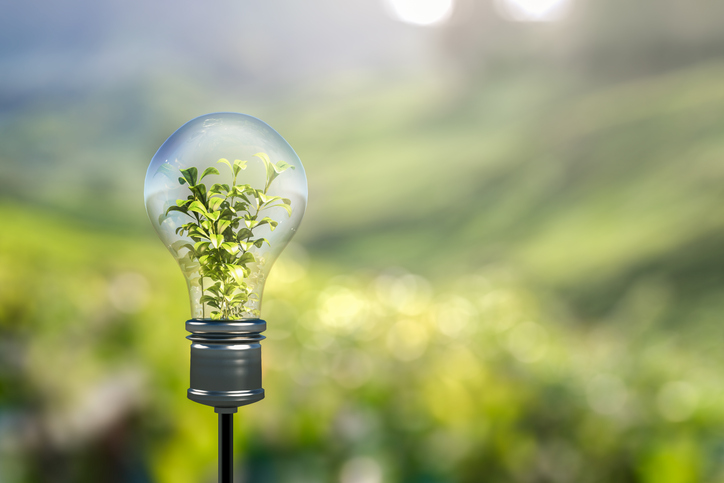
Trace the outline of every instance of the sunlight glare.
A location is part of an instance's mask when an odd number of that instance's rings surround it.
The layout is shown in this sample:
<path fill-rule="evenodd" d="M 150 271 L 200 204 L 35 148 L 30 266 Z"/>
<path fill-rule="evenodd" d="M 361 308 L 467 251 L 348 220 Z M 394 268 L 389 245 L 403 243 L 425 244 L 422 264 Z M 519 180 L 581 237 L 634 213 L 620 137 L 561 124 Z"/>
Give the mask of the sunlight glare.
<path fill-rule="evenodd" d="M 567 14 L 572 0 L 497 0 L 496 4 L 501 14 L 506 18 L 513 21 L 524 22 L 548 22 L 560 20 Z"/>
<path fill-rule="evenodd" d="M 385 5 L 389 13 L 396 19 L 408 23 L 417 25 L 426 26 L 442 23 L 450 18 L 453 8 L 453 0 L 384 0 Z"/>

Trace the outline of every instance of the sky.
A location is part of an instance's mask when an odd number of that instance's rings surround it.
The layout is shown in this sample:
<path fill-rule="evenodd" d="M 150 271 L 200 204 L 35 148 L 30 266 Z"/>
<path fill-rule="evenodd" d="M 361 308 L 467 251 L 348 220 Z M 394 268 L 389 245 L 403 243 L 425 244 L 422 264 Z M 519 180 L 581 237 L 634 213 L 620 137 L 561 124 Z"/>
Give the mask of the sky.
<path fill-rule="evenodd" d="M 319 83 L 331 76 L 360 71 L 380 74 L 429 68 L 442 54 L 439 47 L 445 27 L 452 29 L 483 3 L 472 0 L 348 0 L 341 2 L 330 0 L 280 0 L 275 2 L 222 0 L 209 2 L 177 1 L 112 0 L 108 1 L 72 0 L 57 2 L 31 0 L 6 4 L 0 19 L 0 112 L 27 102 L 40 93 L 82 90 L 98 85 L 131 81 L 149 75 L 193 75 L 224 84 L 271 87 Z M 560 17 L 569 4 L 567 0 L 496 0 L 498 14 L 513 20 L 551 20 Z"/>

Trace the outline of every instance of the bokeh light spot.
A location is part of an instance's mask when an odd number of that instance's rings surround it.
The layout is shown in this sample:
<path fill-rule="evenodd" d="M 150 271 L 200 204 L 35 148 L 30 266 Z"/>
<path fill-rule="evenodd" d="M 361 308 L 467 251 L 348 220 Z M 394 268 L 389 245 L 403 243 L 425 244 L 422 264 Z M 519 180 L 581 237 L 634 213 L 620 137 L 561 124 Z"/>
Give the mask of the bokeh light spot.
<path fill-rule="evenodd" d="M 365 299 L 356 291 L 340 286 L 329 286 L 319 297 L 319 319 L 328 326 L 334 328 L 344 328 L 351 329 L 357 326 L 367 306 Z"/>
<path fill-rule="evenodd" d="M 699 399 L 699 394 L 695 387 L 688 383 L 683 381 L 676 381 L 665 384 L 660 390 L 657 396 L 657 405 L 659 412 L 664 419 L 674 422 L 680 422 L 690 418 L 696 409 Z"/>
<path fill-rule="evenodd" d="M 477 311 L 474 305 L 464 298 L 458 296 L 454 296 L 439 305 L 436 314 L 436 321 L 440 332 L 450 337 L 456 338 L 463 334 L 470 324 L 471 319 L 477 315 Z"/>
<path fill-rule="evenodd" d="M 306 250 L 300 245 L 292 242 L 288 244 L 285 250 L 276 263 L 274 269 L 271 273 L 268 283 L 291 284 L 299 281 L 305 277 L 307 273 L 309 262 L 309 256 Z"/>
<path fill-rule="evenodd" d="M 432 290 L 429 283 L 425 278 L 418 275 L 410 274 L 405 274 L 401 276 L 396 276 L 389 274 L 383 274 L 378 276 L 374 283 L 374 289 L 380 302 L 386 307 L 397 311 L 406 315 L 415 315 L 424 312 L 427 308 L 431 298 Z"/>
<path fill-rule="evenodd" d="M 561 20 L 568 14 L 571 6 L 571 0 L 496 0 L 496 5 L 499 12 L 506 19 L 519 22 L 549 22 Z"/>
<path fill-rule="evenodd" d="M 343 387 L 353 389 L 362 385 L 369 380 L 372 374 L 373 364 L 369 356 L 365 353 L 359 350 L 347 350 L 338 354 L 333 365 L 333 375 L 338 384 Z"/>
<path fill-rule="evenodd" d="M 383 474 L 381 466 L 374 459 L 367 457 L 357 457 L 347 461 L 342 468 L 340 479 L 340 483 L 381 483 Z"/>
<path fill-rule="evenodd" d="M 387 338 L 387 346 L 390 352 L 398 359 L 405 362 L 414 360 L 422 356 L 427 348 L 429 337 L 427 330 L 422 324 L 414 320 L 406 319 L 398 322 L 390 328 Z"/>
<path fill-rule="evenodd" d="M 120 312 L 128 314 L 133 314 L 138 312 L 144 308 L 149 301 L 150 295 L 150 286 L 147 280 L 143 275 L 133 272 L 126 272 L 115 276 L 111 281 L 108 288 L 109 301 L 114 308 Z"/>
<path fill-rule="evenodd" d="M 605 415 L 611 415 L 617 413 L 623 406 L 627 399 L 627 390 L 625 385 L 621 379 L 611 374 L 598 374 L 591 379 L 587 385 L 586 390 L 587 398 L 590 406 L 595 412 Z"/>
<path fill-rule="evenodd" d="M 533 322 L 526 322 L 515 327 L 508 336 L 508 348 L 513 355 L 522 362 L 531 363 L 539 360 L 545 353 L 547 349 L 547 333 L 540 325 Z"/>
<path fill-rule="evenodd" d="M 384 0 L 384 3 L 392 17 L 403 22 L 417 25 L 426 26 L 438 24 L 444 22 L 450 18 L 453 8 L 453 0 Z"/>

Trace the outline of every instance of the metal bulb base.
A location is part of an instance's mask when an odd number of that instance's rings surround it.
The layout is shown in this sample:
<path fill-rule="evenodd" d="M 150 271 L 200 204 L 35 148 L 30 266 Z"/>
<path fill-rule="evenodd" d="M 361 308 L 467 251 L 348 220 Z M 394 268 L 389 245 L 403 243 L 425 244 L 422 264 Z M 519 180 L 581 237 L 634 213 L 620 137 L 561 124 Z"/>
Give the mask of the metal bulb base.
<path fill-rule="evenodd" d="M 266 321 L 259 319 L 235 321 L 214 321 L 193 319 L 186 322 L 186 330 L 192 334 L 186 337 L 191 341 L 190 386 L 188 390 L 188 398 L 196 402 L 220 409 L 227 408 L 235 408 L 256 402 L 264 398 L 264 390 L 262 386 L 262 374 L 261 341 L 266 338 L 261 334 L 266 328 Z"/>

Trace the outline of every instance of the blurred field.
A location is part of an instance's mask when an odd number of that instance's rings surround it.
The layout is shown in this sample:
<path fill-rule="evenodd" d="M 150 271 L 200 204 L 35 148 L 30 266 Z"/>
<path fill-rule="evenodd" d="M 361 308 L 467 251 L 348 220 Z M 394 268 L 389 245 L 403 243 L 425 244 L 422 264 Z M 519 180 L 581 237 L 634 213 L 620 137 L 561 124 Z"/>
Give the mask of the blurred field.
<path fill-rule="evenodd" d="M 406 93 L 367 88 L 358 98 L 318 106 L 291 125 L 276 126 L 298 150 L 310 174 L 311 207 L 300 237 L 272 272 L 262 311 L 271 326 L 264 344 L 266 401 L 240 411 L 237 444 L 243 481 L 582 482 L 618 481 L 669 483 L 724 480 L 721 429 L 724 419 L 724 388 L 721 381 L 722 234 L 724 91 L 719 80 L 724 68 L 715 64 L 588 91 L 553 80 L 544 88 L 503 79 L 451 98 L 439 86 L 421 83 Z M 0 211 L 0 321 L 3 339 L 0 381 L 0 471 L 3 481 L 214 481 L 216 448 L 214 413 L 186 400 L 188 350 L 183 327 L 188 305 L 180 271 L 146 227 L 139 194 L 146 159 L 129 159 L 118 167 L 99 166 L 89 151 L 61 165 L 50 163 L 37 179 L 38 193 L 8 185 Z M 6 134 L 6 156 L 16 143 L 42 150 L 43 123 L 55 123 L 54 113 L 30 116 Z M 93 169 L 109 178 L 104 191 L 59 195 L 78 176 L 93 176 Z M 114 154 L 137 155 L 164 133 Z M 21 176 L 27 166 L 18 154 L 5 167 Z M 115 147 L 102 141 L 96 149 L 106 159 Z M 100 124 L 82 114 L 87 126 Z"/>
<path fill-rule="evenodd" d="M 515 271 L 501 264 L 481 268 L 442 287 L 399 269 L 379 273 L 359 272 L 329 278 L 322 268 L 305 266 L 301 247 L 290 248 L 298 256 L 282 259 L 268 285 L 264 313 L 272 323 L 265 346 L 267 400 L 240 412 L 239 445 L 248 481 L 335 481 L 341 472 L 360 482 L 381 475 L 385 481 L 479 481 L 482 473 L 487 481 L 690 481 L 719 476 L 717 429 L 722 423 L 722 388 L 711 356 L 688 350 L 656 324 L 662 310 L 651 303 L 662 296 L 657 287 L 641 286 L 627 297 L 604 325 L 581 328 L 560 304 L 533 291 Z M 75 222 L 53 220 L 36 211 L 6 205 L 1 216 L 25 236 L 21 247 L 3 240 L 2 263 L 4 356 L 2 392 L 4 440 L 3 469 L 8 478 L 50 481 L 196 481 L 213 478 L 215 451 L 214 413 L 185 399 L 187 356 L 182 323 L 186 315 L 184 287 L 163 249 L 138 238 L 109 235 Z M 41 221 L 45 231 L 29 229 Z"/>

